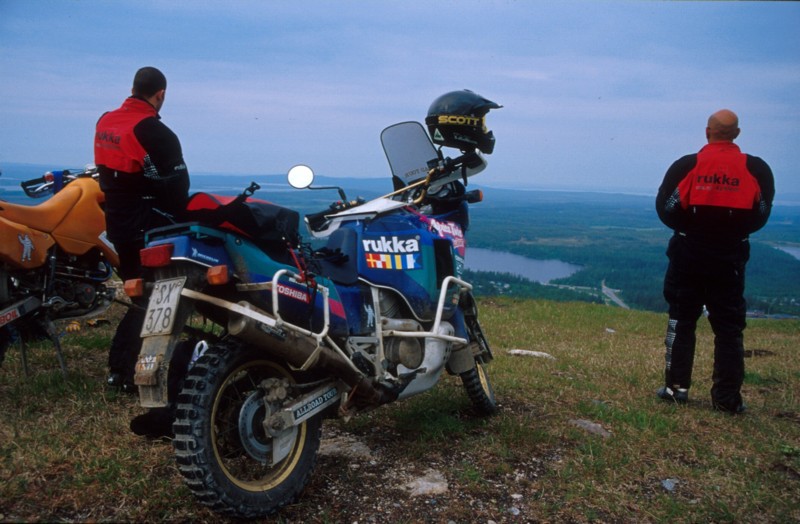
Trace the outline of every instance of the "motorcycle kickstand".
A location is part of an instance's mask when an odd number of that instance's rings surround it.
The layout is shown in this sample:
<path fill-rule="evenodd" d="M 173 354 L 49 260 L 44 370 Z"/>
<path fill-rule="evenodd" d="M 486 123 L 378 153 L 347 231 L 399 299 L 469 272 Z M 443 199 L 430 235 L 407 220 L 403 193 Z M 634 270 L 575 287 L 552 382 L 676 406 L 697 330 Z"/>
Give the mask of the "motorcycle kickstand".
<path fill-rule="evenodd" d="M 40 325 L 43 327 L 48 337 L 54 345 L 58 361 L 64 378 L 66 379 L 68 374 L 65 358 L 64 357 L 55 325 L 52 320 L 48 319 L 39 320 Z"/>
<path fill-rule="evenodd" d="M 20 336 L 18 342 L 19 347 L 20 351 L 24 374 L 26 379 L 30 377 L 30 370 L 27 357 L 27 351 L 25 342 L 22 336 Z"/>

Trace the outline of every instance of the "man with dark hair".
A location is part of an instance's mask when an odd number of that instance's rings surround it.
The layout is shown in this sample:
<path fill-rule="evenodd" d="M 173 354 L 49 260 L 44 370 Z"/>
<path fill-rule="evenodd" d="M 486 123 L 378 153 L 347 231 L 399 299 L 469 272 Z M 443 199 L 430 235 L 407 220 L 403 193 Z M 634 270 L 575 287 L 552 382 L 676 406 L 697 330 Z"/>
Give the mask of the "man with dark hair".
<path fill-rule="evenodd" d="M 108 239 L 113 243 L 120 259 L 119 275 L 123 281 L 143 276 L 138 252 L 144 247 L 144 233 L 149 229 L 169 224 L 183 212 L 188 197 L 189 177 L 178 138 L 160 119 L 159 112 L 164 102 L 167 83 L 164 74 L 154 67 L 143 67 L 137 71 L 133 81 L 132 94 L 119 108 L 102 115 L 97 123 L 94 144 L 95 163 L 99 171 L 100 185 L 105 194 L 105 212 Z M 140 299 L 134 302 L 119 324 L 109 352 L 109 385 L 132 393 L 136 390 L 133 381 L 135 363 L 141 346 L 140 334 L 147 302 Z"/>
<path fill-rule="evenodd" d="M 696 344 L 695 328 L 705 306 L 714 335 L 714 364 L 711 393 L 712 406 L 716 409 L 736 414 L 746 411 L 740 392 L 744 377 L 744 356 L 743 333 L 746 326 L 745 269 L 750 254 L 749 235 L 763 227 L 769 218 L 775 191 L 773 175 L 768 165 L 760 158 L 742 153 L 733 142 L 739 135 L 738 118 L 732 111 L 723 109 L 710 116 L 706 129 L 707 145 L 697 153 L 681 157 L 667 171 L 656 198 L 656 210 L 662 222 L 674 231 L 667 252 L 669 263 L 664 282 L 664 295 L 669 305 L 669 319 L 665 344 L 665 385 L 657 391 L 657 396 L 668 402 L 687 403 Z"/>

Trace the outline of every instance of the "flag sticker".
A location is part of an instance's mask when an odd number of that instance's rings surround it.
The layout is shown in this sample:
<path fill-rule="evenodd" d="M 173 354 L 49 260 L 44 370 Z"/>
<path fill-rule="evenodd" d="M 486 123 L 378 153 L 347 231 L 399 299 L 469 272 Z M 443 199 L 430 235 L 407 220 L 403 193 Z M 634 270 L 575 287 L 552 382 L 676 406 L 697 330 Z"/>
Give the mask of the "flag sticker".
<path fill-rule="evenodd" d="M 422 265 L 419 258 L 419 253 L 413 254 L 389 254 L 367 253 L 366 258 L 367 268 L 372 269 L 405 270 L 416 269 L 421 269 Z"/>

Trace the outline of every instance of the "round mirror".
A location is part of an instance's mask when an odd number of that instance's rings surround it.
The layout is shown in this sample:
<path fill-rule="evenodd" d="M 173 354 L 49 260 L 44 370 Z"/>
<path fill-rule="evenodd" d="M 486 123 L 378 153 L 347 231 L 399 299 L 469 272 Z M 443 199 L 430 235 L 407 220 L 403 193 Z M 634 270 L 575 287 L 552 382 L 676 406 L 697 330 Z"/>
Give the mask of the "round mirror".
<path fill-rule="evenodd" d="M 313 169 L 305 165 L 297 165 L 288 170 L 288 181 L 291 186 L 297 189 L 304 189 L 308 187 L 312 184 L 314 177 Z"/>

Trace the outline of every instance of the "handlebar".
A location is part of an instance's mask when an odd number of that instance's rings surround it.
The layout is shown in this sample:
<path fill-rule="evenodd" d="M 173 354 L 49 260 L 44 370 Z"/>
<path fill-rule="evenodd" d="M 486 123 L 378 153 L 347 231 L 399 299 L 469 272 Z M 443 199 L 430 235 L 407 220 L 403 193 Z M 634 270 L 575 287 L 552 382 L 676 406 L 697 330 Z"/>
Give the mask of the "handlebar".
<path fill-rule="evenodd" d="M 47 172 L 41 177 L 21 182 L 20 185 L 27 196 L 31 198 L 41 198 L 53 195 L 62 189 L 71 182 L 76 179 L 86 177 L 91 177 L 95 178 L 99 176 L 96 166 L 90 166 L 82 170 L 55 170 Z"/>

